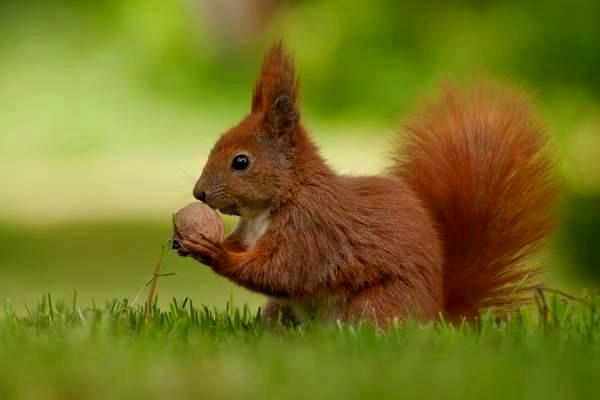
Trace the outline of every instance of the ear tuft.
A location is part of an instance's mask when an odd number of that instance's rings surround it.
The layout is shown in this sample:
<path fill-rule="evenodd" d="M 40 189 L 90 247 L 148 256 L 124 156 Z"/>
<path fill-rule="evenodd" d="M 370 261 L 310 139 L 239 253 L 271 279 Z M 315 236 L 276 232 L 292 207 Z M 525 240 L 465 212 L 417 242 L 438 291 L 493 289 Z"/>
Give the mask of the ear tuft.
<path fill-rule="evenodd" d="M 272 121 L 277 120 L 291 122 L 295 122 L 299 113 L 297 109 L 299 86 L 299 81 L 296 75 L 292 57 L 285 51 L 281 41 L 276 41 L 265 55 L 260 74 L 255 86 L 252 101 L 252 112 L 266 112 L 268 119 Z M 290 118 L 293 114 L 295 118 Z"/>

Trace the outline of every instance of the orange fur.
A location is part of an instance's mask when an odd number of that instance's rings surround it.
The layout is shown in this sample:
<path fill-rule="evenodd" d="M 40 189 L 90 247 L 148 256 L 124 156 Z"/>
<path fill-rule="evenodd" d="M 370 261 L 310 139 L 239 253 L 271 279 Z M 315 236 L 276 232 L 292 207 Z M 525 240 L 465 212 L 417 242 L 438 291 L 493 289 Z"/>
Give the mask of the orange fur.
<path fill-rule="evenodd" d="M 249 289 L 270 297 L 263 316 L 269 320 L 281 314 L 288 322 L 308 319 L 356 321 L 365 320 L 384 327 L 411 316 L 427 321 L 443 314 L 451 318 L 472 317 L 486 307 L 509 307 L 521 304 L 536 270 L 525 263 L 552 226 L 549 212 L 556 190 L 549 177 L 550 163 L 543 153 L 544 137 L 529 115 L 526 103 L 517 96 L 479 86 L 465 95 L 449 87 L 439 102 L 431 105 L 405 130 L 405 142 L 396 153 L 396 162 L 387 176 L 355 177 L 338 175 L 328 166 L 302 126 L 298 101 L 298 82 L 291 59 L 279 42 L 267 54 L 253 94 L 251 113 L 219 139 L 194 190 L 195 195 L 222 212 L 241 215 L 237 229 L 221 244 L 202 239 L 182 241 L 181 246 L 217 273 Z M 232 169 L 232 159 L 241 154 L 249 158 L 249 167 L 242 171 Z"/>
<path fill-rule="evenodd" d="M 408 125 L 392 173 L 403 179 L 417 192 L 438 223 L 445 249 L 444 276 L 445 312 L 450 316 L 475 316 L 484 308 L 510 309 L 528 301 L 540 270 L 530 260 L 555 225 L 552 209 L 558 193 L 558 186 L 551 176 L 552 164 L 545 149 L 546 137 L 539 123 L 532 118 L 529 104 L 523 96 L 505 89 L 499 89 L 486 85 L 478 85 L 465 92 L 449 85 L 437 102 L 428 104 L 423 112 Z"/>

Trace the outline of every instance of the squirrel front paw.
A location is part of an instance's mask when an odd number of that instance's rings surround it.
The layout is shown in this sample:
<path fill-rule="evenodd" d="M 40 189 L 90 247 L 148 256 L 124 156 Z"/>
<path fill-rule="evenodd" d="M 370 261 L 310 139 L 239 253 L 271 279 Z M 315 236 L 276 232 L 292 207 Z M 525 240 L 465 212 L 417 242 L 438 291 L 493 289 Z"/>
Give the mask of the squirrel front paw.
<path fill-rule="evenodd" d="M 216 243 L 203 236 L 199 236 L 199 237 L 180 239 L 178 241 L 179 248 L 177 249 L 179 254 L 183 256 L 190 255 L 195 259 L 204 264 L 213 268 L 217 267 L 225 258 L 226 252 L 222 244 L 220 243 Z"/>
<path fill-rule="evenodd" d="M 186 257 L 190 255 L 190 254 L 187 250 L 182 247 L 180 243 L 180 239 L 174 237 L 171 241 L 171 249 L 176 250 L 178 255 L 182 257 Z"/>

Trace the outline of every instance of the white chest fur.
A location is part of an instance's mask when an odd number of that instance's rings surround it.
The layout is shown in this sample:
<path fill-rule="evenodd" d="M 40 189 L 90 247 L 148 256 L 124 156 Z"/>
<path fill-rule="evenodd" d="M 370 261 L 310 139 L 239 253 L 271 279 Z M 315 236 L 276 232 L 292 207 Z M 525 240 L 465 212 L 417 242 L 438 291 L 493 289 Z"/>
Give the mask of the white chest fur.
<path fill-rule="evenodd" d="M 243 230 L 244 244 L 250 249 L 266 231 L 268 228 L 270 221 L 270 213 L 266 211 L 262 213 L 257 215 L 250 218 L 246 217 L 243 220 Z"/>

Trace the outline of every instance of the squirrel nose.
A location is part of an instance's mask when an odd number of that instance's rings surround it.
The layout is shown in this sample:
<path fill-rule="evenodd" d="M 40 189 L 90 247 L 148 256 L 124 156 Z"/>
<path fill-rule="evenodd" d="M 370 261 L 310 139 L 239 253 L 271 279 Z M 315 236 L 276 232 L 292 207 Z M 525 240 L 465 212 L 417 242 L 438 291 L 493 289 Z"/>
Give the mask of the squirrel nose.
<path fill-rule="evenodd" d="M 193 195 L 196 199 L 201 201 L 202 202 L 206 202 L 206 196 L 207 198 L 206 192 L 202 179 L 199 179 L 196 183 L 193 189 Z"/>
<path fill-rule="evenodd" d="M 206 202 L 206 192 L 202 191 L 194 191 L 194 197 L 202 202 Z"/>

